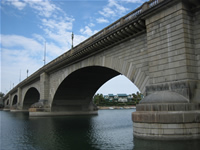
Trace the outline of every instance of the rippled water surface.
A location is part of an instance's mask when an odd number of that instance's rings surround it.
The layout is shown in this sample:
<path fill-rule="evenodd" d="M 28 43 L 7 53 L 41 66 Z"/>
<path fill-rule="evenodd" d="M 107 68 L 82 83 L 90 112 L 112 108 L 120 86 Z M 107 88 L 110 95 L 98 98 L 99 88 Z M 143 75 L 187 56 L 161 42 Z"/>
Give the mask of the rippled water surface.
<path fill-rule="evenodd" d="M 131 112 L 136 111 L 133 109 L 125 109 L 123 110 L 99 110 L 99 115 L 95 116 L 76 116 L 54 117 L 34 117 L 30 118 L 27 113 L 15 113 L 0 111 L 0 115 L 1 123 L 0 121 L 1 129 L 0 145 L 1 150 L 199 150 L 200 146 L 200 141 L 173 141 L 169 142 L 163 141 L 153 141 L 134 139 L 133 134 L 133 124 L 131 120 Z"/>

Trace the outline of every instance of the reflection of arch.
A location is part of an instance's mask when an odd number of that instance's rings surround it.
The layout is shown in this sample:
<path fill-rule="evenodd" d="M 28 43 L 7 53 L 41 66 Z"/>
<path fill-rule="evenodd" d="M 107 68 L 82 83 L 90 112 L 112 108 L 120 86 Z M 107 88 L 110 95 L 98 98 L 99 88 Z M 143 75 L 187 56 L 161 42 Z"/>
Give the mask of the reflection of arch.
<path fill-rule="evenodd" d="M 36 88 L 33 87 L 31 88 L 26 92 L 23 103 L 23 109 L 27 109 L 26 110 L 30 108 L 31 105 L 39 101 L 40 97 L 40 94 Z"/>
<path fill-rule="evenodd" d="M 17 104 L 18 98 L 18 97 L 19 96 L 15 95 L 12 101 L 12 106 L 16 104 Z"/>
<path fill-rule="evenodd" d="M 120 74 L 120 73 L 114 70 L 104 67 L 97 66 L 94 66 L 90 67 L 86 67 L 75 71 L 66 77 L 63 81 L 59 86 L 54 96 L 53 102 L 52 105 L 52 111 L 55 111 L 59 109 L 59 111 L 65 109 L 64 107 L 68 106 L 69 106 L 69 104 L 71 109 L 76 110 L 76 109 L 80 110 L 82 105 L 85 103 L 89 103 L 97 90 L 106 82 L 112 78 Z M 75 104 L 73 103 L 76 103 L 76 107 L 74 106 Z"/>

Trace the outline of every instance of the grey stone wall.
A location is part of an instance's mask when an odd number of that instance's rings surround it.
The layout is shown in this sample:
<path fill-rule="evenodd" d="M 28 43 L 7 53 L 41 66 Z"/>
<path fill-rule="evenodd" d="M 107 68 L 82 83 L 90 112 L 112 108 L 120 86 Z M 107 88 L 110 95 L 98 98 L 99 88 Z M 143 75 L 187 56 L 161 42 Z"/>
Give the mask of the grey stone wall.
<path fill-rule="evenodd" d="M 195 80 L 197 79 L 196 66 L 194 51 L 191 44 L 191 37 L 192 30 L 191 32 L 192 27 L 190 23 L 191 18 L 188 17 L 188 13 L 185 9 L 183 3 L 178 3 L 146 19 L 147 33 L 147 39 L 149 56 L 149 60 L 150 84 L 154 84 L 170 82 L 180 80 L 194 79 Z"/>
<path fill-rule="evenodd" d="M 146 19 L 147 33 L 148 54 L 149 58 L 149 75 L 150 77 L 149 82 L 150 86 L 147 86 L 146 91 L 146 95 L 150 94 L 153 92 L 163 90 L 169 90 L 174 91 L 183 95 L 189 99 L 192 99 L 194 96 L 196 86 L 197 88 L 198 74 L 198 70 L 199 57 L 195 54 L 199 51 L 198 47 L 199 47 L 198 41 L 199 43 L 199 22 L 198 18 L 200 13 L 192 13 L 190 9 L 182 2 L 178 2 L 172 6 L 162 10 L 163 11 L 158 12 Z M 196 60 L 197 57 L 198 63 Z"/>
<path fill-rule="evenodd" d="M 49 75 L 48 74 L 44 72 L 44 74 L 43 72 L 40 76 L 40 99 L 47 100 L 49 99 Z"/>
<path fill-rule="evenodd" d="M 193 32 L 194 34 L 193 33 L 194 39 L 194 45 L 197 62 L 198 74 L 198 79 L 200 79 L 200 12 L 198 9 L 194 14 L 193 20 L 194 20 Z"/>

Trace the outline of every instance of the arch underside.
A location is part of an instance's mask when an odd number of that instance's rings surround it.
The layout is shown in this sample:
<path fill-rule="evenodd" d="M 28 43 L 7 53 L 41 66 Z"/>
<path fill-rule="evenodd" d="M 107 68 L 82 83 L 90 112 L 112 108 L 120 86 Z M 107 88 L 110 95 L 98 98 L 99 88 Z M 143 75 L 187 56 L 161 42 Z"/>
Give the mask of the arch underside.
<path fill-rule="evenodd" d="M 12 102 L 12 106 L 16 104 L 17 104 L 18 97 L 19 96 L 15 95 Z"/>
<path fill-rule="evenodd" d="M 40 97 L 40 95 L 37 89 L 32 87 L 32 88 L 29 89 L 26 94 L 23 102 L 23 110 L 28 110 L 32 104 L 33 104 L 39 101 Z"/>
<path fill-rule="evenodd" d="M 52 105 L 52 111 L 55 111 L 82 110 L 91 102 L 94 95 L 97 90 L 106 82 L 110 79 L 120 74 L 120 73 L 114 70 L 108 68 L 96 66 L 92 66 L 94 67 L 86 67 L 82 69 L 80 69 L 72 73 L 67 77 L 64 80 L 58 88 L 54 97 Z"/>

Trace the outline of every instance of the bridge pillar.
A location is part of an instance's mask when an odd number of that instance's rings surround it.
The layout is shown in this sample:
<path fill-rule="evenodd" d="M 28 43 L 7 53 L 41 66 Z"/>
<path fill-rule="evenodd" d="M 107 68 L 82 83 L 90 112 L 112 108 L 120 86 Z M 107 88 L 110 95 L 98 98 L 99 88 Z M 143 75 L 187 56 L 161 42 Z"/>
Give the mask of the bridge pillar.
<path fill-rule="evenodd" d="M 22 108 L 22 104 L 23 106 L 22 101 L 22 91 L 20 87 L 18 87 L 18 91 L 17 94 L 18 92 L 18 97 L 17 108 L 21 110 Z"/>
<path fill-rule="evenodd" d="M 17 103 L 16 104 L 11 106 L 10 109 L 11 112 L 18 112 L 22 111 L 23 105 L 21 101 L 22 101 L 22 92 L 20 87 L 18 87 L 17 92 Z"/>
<path fill-rule="evenodd" d="M 149 83 L 146 87 L 146 96 L 136 107 L 136 112 L 132 113 L 134 136 L 138 138 L 146 139 L 169 140 L 198 139 L 200 139 L 200 97 L 199 93 L 200 89 L 199 70 L 199 62 L 197 62 L 199 51 L 199 47 L 197 43 L 199 43 L 199 32 L 196 31 L 199 29 L 199 9 L 197 9 L 200 5 L 191 11 L 191 8 L 198 5 L 191 4 L 195 1 L 185 1 L 175 0 L 164 9 L 161 9 L 154 13 L 149 15 L 145 20 L 147 35 L 147 44 L 149 60 Z M 163 1 L 163 3 L 167 3 L 167 1 Z"/>
<path fill-rule="evenodd" d="M 132 112 L 132 119 L 134 123 L 133 125 L 134 129 L 134 136 L 137 138 L 147 139 L 166 140 L 177 140 L 196 139 L 200 139 L 200 103 L 189 103 L 189 100 L 183 96 L 175 92 L 167 91 L 158 91 L 144 98 L 136 108 L 136 112 Z"/>
<path fill-rule="evenodd" d="M 49 75 L 48 74 L 44 72 L 44 74 L 43 72 L 40 76 L 40 99 L 44 100 L 48 100 L 49 98 Z"/>
<path fill-rule="evenodd" d="M 51 105 L 49 101 L 49 75 L 45 72 L 41 74 L 40 77 L 40 98 L 39 102 L 37 102 L 31 105 L 31 108 L 29 110 L 29 115 L 32 112 L 50 112 L 51 110 L 51 106 L 49 105 Z"/>
<path fill-rule="evenodd" d="M 11 106 L 11 102 L 12 96 L 10 93 L 9 95 L 8 108 L 12 107 Z"/>
<path fill-rule="evenodd" d="M 9 94 L 8 98 L 4 103 L 4 109 L 2 110 L 6 111 L 10 111 L 10 106 L 11 94 Z"/>

